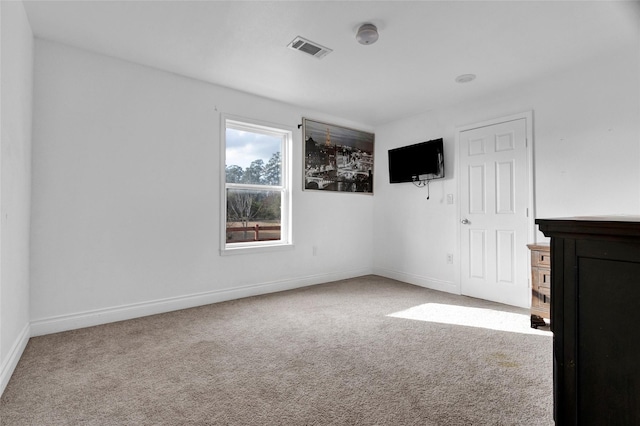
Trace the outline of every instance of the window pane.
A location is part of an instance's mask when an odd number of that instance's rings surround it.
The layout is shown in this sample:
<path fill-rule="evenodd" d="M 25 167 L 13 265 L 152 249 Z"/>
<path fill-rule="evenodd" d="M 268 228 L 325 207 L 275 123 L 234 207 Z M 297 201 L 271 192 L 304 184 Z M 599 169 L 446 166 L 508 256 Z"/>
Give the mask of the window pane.
<path fill-rule="evenodd" d="M 272 185 L 281 185 L 282 166 L 281 155 L 282 138 L 263 134 L 227 128 L 226 133 L 226 183 L 238 183 Z"/>
<path fill-rule="evenodd" d="M 227 209 L 226 232 L 226 243 L 230 243 L 277 240 L 281 240 L 281 191 L 268 191 L 237 189 L 227 189 Z"/>

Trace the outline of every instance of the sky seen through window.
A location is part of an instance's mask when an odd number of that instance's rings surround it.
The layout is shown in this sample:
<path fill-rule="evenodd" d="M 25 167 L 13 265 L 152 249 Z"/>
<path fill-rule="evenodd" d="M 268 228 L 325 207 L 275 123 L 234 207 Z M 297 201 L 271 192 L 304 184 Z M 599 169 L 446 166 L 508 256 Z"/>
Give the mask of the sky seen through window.
<path fill-rule="evenodd" d="M 281 138 L 250 132 L 226 128 L 226 166 L 236 165 L 246 169 L 254 161 L 261 158 L 266 165 L 275 153 L 280 152 L 282 142 Z"/>

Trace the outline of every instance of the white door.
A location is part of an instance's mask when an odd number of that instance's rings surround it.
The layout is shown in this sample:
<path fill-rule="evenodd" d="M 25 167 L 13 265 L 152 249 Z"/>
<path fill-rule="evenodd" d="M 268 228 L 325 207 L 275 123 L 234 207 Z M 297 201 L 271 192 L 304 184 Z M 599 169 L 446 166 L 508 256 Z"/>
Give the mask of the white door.
<path fill-rule="evenodd" d="M 460 276 L 461 294 L 527 308 L 530 303 L 528 258 L 529 253 L 526 245 L 529 241 L 529 198 L 530 194 L 529 153 L 527 138 L 527 118 L 517 119 L 465 130 L 459 132 L 460 207 L 460 257 L 461 267 Z"/>

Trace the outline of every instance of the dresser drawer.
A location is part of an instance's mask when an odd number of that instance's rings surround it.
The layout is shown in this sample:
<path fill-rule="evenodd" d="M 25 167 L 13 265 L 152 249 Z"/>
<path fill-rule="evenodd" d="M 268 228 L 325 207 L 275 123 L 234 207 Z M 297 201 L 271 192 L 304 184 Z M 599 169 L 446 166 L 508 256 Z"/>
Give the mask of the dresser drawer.
<path fill-rule="evenodd" d="M 532 294 L 532 307 L 535 308 L 544 310 L 546 312 L 550 311 L 550 301 L 551 303 L 550 287 L 538 287 L 533 289 Z"/>
<path fill-rule="evenodd" d="M 538 287 L 542 287 L 550 289 L 551 283 L 551 274 L 550 269 L 546 268 L 532 268 L 532 275 L 533 281 Z"/>
<path fill-rule="evenodd" d="M 549 251 L 532 250 L 532 267 L 550 267 L 551 260 Z"/>

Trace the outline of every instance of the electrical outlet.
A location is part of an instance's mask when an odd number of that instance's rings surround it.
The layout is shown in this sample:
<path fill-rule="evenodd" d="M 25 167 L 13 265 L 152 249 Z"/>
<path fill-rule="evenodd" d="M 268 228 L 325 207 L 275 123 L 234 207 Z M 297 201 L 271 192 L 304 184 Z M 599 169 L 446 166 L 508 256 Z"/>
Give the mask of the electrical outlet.
<path fill-rule="evenodd" d="M 449 253 L 447 255 L 447 263 L 449 264 L 453 264 L 453 254 Z"/>
<path fill-rule="evenodd" d="M 447 194 L 447 204 L 453 204 L 454 202 L 453 194 Z"/>

